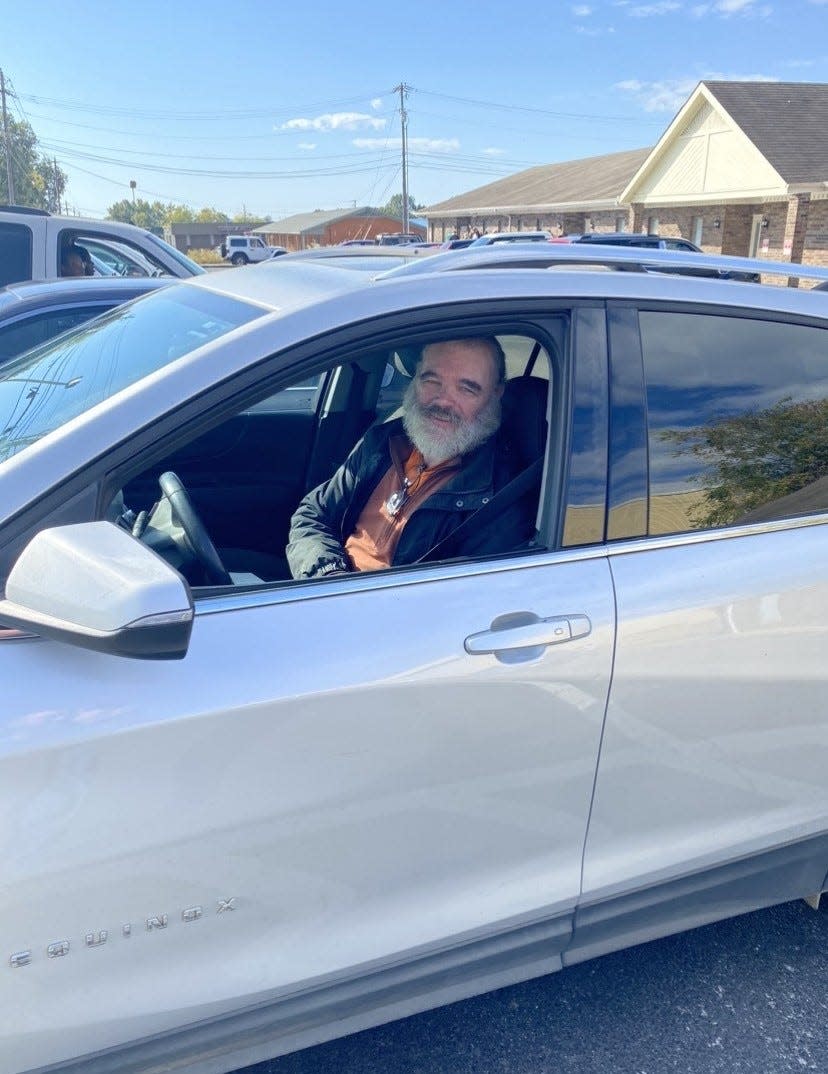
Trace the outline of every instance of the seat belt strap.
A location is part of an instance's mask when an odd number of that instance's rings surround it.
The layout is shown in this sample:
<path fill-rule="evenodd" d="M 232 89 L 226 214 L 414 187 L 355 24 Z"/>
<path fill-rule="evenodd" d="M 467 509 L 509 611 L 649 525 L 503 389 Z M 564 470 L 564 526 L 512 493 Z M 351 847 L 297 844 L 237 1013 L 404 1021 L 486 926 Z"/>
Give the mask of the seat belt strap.
<path fill-rule="evenodd" d="M 434 554 L 444 551 L 446 547 L 484 521 L 488 521 L 490 517 L 495 516 L 523 495 L 541 475 L 543 466 L 543 457 L 540 456 L 494 495 L 490 500 L 465 519 L 453 530 L 414 561 L 416 565 L 430 559 L 440 558 Z"/>

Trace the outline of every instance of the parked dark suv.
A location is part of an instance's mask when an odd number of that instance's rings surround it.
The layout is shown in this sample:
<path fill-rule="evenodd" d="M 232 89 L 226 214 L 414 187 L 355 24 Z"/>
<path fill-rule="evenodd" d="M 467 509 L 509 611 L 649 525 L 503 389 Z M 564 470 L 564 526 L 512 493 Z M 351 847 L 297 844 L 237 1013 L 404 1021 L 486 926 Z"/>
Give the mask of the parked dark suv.
<path fill-rule="evenodd" d="M 658 235 L 629 232 L 609 232 L 603 233 L 591 232 L 575 237 L 572 241 L 582 243 L 598 243 L 604 245 L 612 245 L 631 246 L 662 249 L 701 252 L 700 248 L 690 241 L 682 238 L 664 237 Z"/>
<path fill-rule="evenodd" d="M 700 253 L 704 252 L 699 247 L 687 239 L 631 232 L 613 232 L 601 233 L 591 232 L 572 238 L 572 242 L 629 247 L 638 247 Z M 761 275 L 753 273 L 734 272 L 728 273 L 727 278 L 747 282 L 761 282 Z M 697 274 L 705 276 L 722 274 L 700 269 Z"/>

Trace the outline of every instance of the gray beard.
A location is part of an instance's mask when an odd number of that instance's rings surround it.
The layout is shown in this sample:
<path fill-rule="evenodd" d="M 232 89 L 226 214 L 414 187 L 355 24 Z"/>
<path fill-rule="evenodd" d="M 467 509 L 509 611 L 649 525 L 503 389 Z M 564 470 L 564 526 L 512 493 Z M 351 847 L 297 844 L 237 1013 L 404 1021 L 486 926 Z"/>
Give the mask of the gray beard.
<path fill-rule="evenodd" d="M 421 453 L 427 466 L 435 466 L 453 457 L 465 455 L 491 437 L 499 428 L 501 420 L 500 397 L 494 396 L 475 418 L 468 422 L 451 415 L 452 425 L 445 430 L 434 430 L 427 417 L 432 410 L 443 416 L 445 411 L 438 407 L 422 407 L 416 395 L 416 384 L 413 380 L 406 391 L 403 401 L 403 426 L 411 442 Z"/>

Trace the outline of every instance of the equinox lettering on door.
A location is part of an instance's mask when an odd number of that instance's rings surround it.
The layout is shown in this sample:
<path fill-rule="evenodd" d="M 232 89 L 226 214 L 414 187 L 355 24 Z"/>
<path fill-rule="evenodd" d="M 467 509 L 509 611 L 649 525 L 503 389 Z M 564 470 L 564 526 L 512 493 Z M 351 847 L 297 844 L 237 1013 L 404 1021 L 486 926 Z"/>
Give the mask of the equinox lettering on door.
<path fill-rule="evenodd" d="M 50 960 L 66 957 L 72 949 L 72 940 L 62 939 L 48 943 L 45 948 L 45 957 Z M 110 933 L 108 929 L 98 929 L 85 932 L 83 943 L 78 945 L 88 948 L 101 947 L 109 941 Z M 11 954 L 9 958 L 9 965 L 13 968 L 20 968 L 38 960 L 34 949 L 24 949 Z M 143 921 L 144 931 L 149 932 L 160 930 L 166 930 L 170 923 L 170 916 L 166 913 L 147 916 Z M 181 910 L 180 919 L 182 923 L 189 923 L 203 919 L 206 911 L 202 905 L 192 905 Z M 237 910 L 237 897 L 219 899 L 215 906 L 215 915 L 222 915 Z M 127 922 L 121 925 L 121 938 L 126 939 L 133 935 L 133 923 Z"/>

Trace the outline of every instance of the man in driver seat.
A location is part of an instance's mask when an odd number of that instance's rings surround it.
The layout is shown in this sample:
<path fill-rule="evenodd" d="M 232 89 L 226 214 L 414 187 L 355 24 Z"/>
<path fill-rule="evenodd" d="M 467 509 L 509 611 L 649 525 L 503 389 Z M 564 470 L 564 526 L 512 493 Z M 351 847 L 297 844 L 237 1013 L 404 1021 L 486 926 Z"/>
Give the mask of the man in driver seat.
<path fill-rule="evenodd" d="M 305 496 L 292 518 L 286 554 L 293 578 L 315 578 L 355 571 L 367 571 L 414 563 L 440 544 L 440 558 L 498 554 L 526 546 L 534 532 L 538 491 L 525 494 L 500 513 L 481 519 L 481 525 L 464 527 L 454 542 L 450 535 L 520 472 L 520 465 L 499 434 L 506 359 L 498 341 L 483 336 L 427 344 L 403 400 L 403 417 L 371 427 L 332 477 Z"/>

